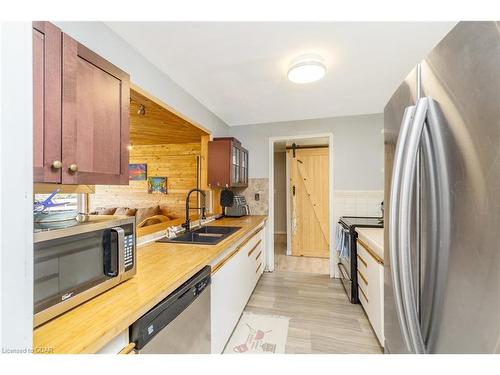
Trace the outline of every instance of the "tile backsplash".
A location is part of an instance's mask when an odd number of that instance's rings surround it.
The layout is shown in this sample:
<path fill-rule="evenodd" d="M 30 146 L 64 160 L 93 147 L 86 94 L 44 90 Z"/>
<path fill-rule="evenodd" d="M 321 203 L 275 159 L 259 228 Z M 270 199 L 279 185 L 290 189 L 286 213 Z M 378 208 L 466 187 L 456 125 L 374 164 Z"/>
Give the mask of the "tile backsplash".
<path fill-rule="evenodd" d="M 235 194 L 242 195 L 246 198 L 248 204 L 252 215 L 268 215 L 269 178 L 249 178 L 248 187 L 244 188 L 235 188 L 234 190 Z M 259 199 L 258 202 L 255 198 L 255 194 L 259 194 Z"/>
<path fill-rule="evenodd" d="M 352 191 L 336 190 L 334 193 L 334 213 L 335 217 L 346 216 L 368 216 L 381 217 L 381 203 L 383 200 L 384 194 L 383 190 L 377 191 Z"/>

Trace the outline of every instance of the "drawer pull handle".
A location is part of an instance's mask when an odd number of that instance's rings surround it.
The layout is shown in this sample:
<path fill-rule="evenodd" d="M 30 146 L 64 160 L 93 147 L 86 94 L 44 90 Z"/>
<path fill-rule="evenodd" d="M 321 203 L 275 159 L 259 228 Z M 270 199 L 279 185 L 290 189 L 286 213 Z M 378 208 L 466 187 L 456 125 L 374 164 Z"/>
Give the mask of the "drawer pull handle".
<path fill-rule="evenodd" d="M 368 281 L 364 275 L 358 270 L 358 273 L 361 278 L 366 285 L 368 286 Z"/>
<path fill-rule="evenodd" d="M 213 267 L 212 268 L 211 274 L 213 275 L 214 274 L 226 263 L 240 251 L 243 247 L 246 244 L 258 233 L 263 229 L 265 228 L 263 226 L 257 230 L 245 240 L 234 250 L 217 264 Z"/>
<path fill-rule="evenodd" d="M 365 243 L 362 240 L 358 239 L 357 240 L 357 241 L 376 262 L 380 264 L 384 264 L 383 259 L 379 256 Z"/>
<path fill-rule="evenodd" d="M 259 240 L 256 244 L 248 253 L 248 257 L 250 257 L 252 254 L 260 244 L 261 242 L 261 240 Z"/>
<path fill-rule="evenodd" d="M 369 302 L 369 301 L 366 295 L 363 290 L 359 287 L 358 286 L 359 291 L 360 291 L 367 302 Z"/>
<path fill-rule="evenodd" d="M 213 275 L 214 274 L 225 264 L 233 257 L 237 254 L 240 248 L 237 248 L 222 260 L 216 265 L 212 268 L 211 274 Z"/>
<path fill-rule="evenodd" d="M 256 273 L 258 273 L 262 265 L 262 263 L 259 263 L 259 264 L 256 270 Z"/>
<path fill-rule="evenodd" d="M 258 233 L 265 228 L 263 226 L 257 230 L 253 233 L 247 237 L 247 239 L 242 242 L 238 247 L 237 250 L 241 249 L 243 247 Z"/>
<path fill-rule="evenodd" d="M 131 343 L 121 350 L 118 354 L 130 354 L 134 349 L 136 345 L 133 341 L 132 343 Z"/>
<path fill-rule="evenodd" d="M 358 254 L 357 253 L 357 258 L 363 263 L 366 268 L 367 266 L 367 262 Z"/>
<path fill-rule="evenodd" d="M 257 255 L 255 259 L 258 260 L 262 253 L 262 251 L 260 251 Z"/>

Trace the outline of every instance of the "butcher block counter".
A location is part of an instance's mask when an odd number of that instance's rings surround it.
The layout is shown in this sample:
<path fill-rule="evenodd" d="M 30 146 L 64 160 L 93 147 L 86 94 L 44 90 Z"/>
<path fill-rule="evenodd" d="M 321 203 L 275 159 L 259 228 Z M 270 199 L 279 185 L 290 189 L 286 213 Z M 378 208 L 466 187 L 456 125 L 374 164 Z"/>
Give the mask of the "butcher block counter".
<path fill-rule="evenodd" d="M 33 348 L 54 353 L 94 353 L 98 351 L 181 285 L 224 252 L 228 248 L 266 222 L 266 216 L 247 216 L 240 218 L 223 218 L 206 225 L 235 226 L 242 228 L 216 245 L 194 245 L 153 242 L 138 248 L 137 257 L 137 274 L 131 279 L 96 297 L 35 329 L 33 339 Z"/>

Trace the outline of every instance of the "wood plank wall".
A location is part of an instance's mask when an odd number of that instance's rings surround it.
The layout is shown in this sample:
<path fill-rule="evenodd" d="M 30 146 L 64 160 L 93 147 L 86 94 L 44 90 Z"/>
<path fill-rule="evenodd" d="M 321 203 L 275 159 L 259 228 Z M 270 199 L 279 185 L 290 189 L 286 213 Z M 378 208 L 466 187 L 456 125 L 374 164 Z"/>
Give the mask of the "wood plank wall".
<path fill-rule="evenodd" d="M 94 194 L 90 194 L 90 212 L 97 207 L 148 207 L 156 205 L 167 205 L 170 216 L 184 217 L 185 198 L 188 191 L 197 185 L 197 165 L 196 156 L 201 155 L 201 143 L 185 143 L 183 144 L 141 145 L 134 145 L 130 151 L 130 163 L 147 163 L 147 176 L 155 176 L 168 177 L 167 186 L 169 194 L 147 194 L 147 181 L 130 181 L 128 186 L 114 186 L 96 185 Z M 196 206 L 196 194 L 192 194 L 192 205 Z"/>

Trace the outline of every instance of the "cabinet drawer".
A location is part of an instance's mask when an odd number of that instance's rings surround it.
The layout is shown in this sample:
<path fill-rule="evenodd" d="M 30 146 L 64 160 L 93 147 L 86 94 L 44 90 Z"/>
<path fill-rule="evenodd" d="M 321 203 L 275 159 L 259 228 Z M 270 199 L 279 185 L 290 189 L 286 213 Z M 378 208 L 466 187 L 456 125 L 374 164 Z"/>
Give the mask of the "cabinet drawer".
<path fill-rule="evenodd" d="M 370 307 L 368 298 L 363 290 L 358 285 L 358 289 L 359 299 L 367 315 L 369 315 L 369 309 Z"/>
<path fill-rule="evenodd" d="M 262 242 L 263 226 L 252 233 L 250 237 L 246 240 L 246 243 L 244 243 L 243 249 L 246 253 L 247 257 L 251 258 L 252 256 L 257 254 L 258 253 L 258 249 L 260 245 Z"/>
<path fill-rule="evenodd" d="M 358 269 L 364 270 L 365 272 L 369 273 L 371 268 L 376 267 L 377 263 L 371 255 L 366 249 L 361 242 L 357 241 L 357 251 Z"/>
<path fill-rule="evenodd" d="M 364 274 L 358 269 L 357 273 L 358 279 L 358 287 L 361 288 L 364 293 L 366 298 L 368 299 L 369 297 L 369 284 L 368 280 Z"/>
<path fill-rule="evenodd" d="M 358 240 L 357 244 L 358 266 L 358 281 L 359 299 L 382 346 L 384 342 L 383 331 L 384 322 L 383 321 L 383 287 L 384 289 L 383 280 L 383 264 Z"/>
<path fill-rule="evenodd" d="M 357 261 L 357 269 L 365 274 L 367 273 L 368 267 L 368 263 L 366 257 L 366 255 L 361 253 L 359 250 L 359 246 L 360 247 L 358 244 Z"/>
<path fill-rule="evenodd" d="M 372 263 L 383 264 L 383 261 L 377 253 L 370 249 L 362 241 L 358 239 L 357 241 L 357 245 L 358 255 L 367 263 Z"/>

